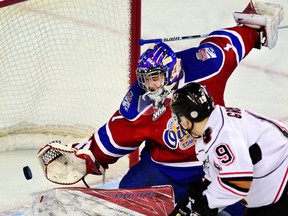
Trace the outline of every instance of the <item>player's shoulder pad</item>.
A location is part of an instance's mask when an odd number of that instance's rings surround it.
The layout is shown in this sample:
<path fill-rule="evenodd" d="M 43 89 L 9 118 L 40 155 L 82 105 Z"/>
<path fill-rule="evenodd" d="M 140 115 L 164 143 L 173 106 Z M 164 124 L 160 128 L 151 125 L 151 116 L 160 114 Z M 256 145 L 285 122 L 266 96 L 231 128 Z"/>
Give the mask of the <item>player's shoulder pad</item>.
<path fill-rule="evenodd" d="M 143 106 L 143 101 L 142 97 L 145 93 L 145 91 L 139 86 L 137 81 L 136 81 L 133 86 L 129 89 L 121 103 L 119 111 L 123 117 L 129 120 L 133 120 L 133 119 L 137 118 L 138 115 L 140 115 L 139 108 L 141 102 L 141 106 Z M 144 101 L 145 103 L 144 107 L 145 106 L 149 106 L 151 103 L 149 100 L 148 101 Z"/>

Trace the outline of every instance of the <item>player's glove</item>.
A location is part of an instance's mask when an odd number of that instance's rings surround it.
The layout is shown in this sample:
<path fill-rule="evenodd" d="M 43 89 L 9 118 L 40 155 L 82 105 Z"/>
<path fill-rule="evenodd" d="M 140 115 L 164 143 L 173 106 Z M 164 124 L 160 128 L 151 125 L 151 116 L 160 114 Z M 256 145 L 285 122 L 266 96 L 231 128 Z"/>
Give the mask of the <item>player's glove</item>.
<path fill-rule="evenodd" d="M 84 149 L 77 149 L 72 147 L 80 143 L 67 145 L 63 145 L 60 141 L 56 140 L 48 143 L 44 147 L 39 150 L 38 154 L 38 158 L 45 174 L 46 178 L 52 182 L 59 184 L 75 184 L 88 174 L 92 174 L 101 175 L 106 171 L 97 161 L 89 149 L 90 141 L 85 142 L 81 144 L 88 146 Z"/>
<path fill-rule="evenodd" d="M 200 179 L 189 184 L 189 189 L 188 191 L 189 197 L 186 198 L 177 203 L 177 204 L 172 213 L 170 213 L 170 216 L 177 216 L 181 215 L 182 216 L 186 215 L 199 216 L 216 216 L 218 213 L 218 209 L 210 209 L 208 205 L 207 197 L 202 195 L 204 190 L 206 190 L 208 185 L 211 183 L 207 180 L 203 181 Z"/>
<path fill-rule="evenodd" d="M 263 41 L 261 40 L 263 46 L 265 46 L 271 49 L 276 45 L 278 37 L 278 27 L 280 23 L 284 18 L 284 11 L 283 6 L 273 3 L 268 3 L 255 1 L 253 5 L 251 1 L 243 12 L 235 12 L 233 15 L 235 20 L 238 24 L 242 24 L 256 29 L 264 29 Z"/>
<path fill-rule="evenodd" d="M 177 203 L 176 207 L 174 209 L 169 215 L 170 216 L 191 216 L 189 215 L 196 216 L 217 216 L 218 212 L 218 209 L 210 209 L 207 201 L 206 196 L 202 196 L 199 200 L 199 198 L 191 197 L 186 198 Z"/>

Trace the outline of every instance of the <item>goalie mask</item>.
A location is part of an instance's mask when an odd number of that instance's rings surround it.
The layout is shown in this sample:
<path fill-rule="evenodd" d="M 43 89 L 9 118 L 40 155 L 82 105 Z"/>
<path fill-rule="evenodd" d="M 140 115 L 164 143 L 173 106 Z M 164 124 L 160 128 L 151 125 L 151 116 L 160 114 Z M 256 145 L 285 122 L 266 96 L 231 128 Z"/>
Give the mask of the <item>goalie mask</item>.
<path fill-rule="evenodd" d="M 185 116 L 188 120 L 192 122 L 199 122 L 203 120 L 210 115 L 214 108 L 214 102 L 211 96 L 203 86 L 197 83 L 189 83 L 182 88 L 177 90 L 173 93 L 173 97 L 170 104 L 172 109 L 173 117 L 180 123 L 180 116 Z"/>
<path fill-rule="evenodd" d="M 138 63 L 138 67 L 136 71 L 137 78 L 139 86 L 147 92 L 143 95 L 144 99 L 147 97 L 151 100 L 154 109 L 160 108 L 168 94 L 174 90 L 183 74 L 181 60 L 176 58 L 174 51 L 167 45 L 164 43 L 160 42 L 155 44 L 151 47 L 146 50 L 140 57 Z"/>

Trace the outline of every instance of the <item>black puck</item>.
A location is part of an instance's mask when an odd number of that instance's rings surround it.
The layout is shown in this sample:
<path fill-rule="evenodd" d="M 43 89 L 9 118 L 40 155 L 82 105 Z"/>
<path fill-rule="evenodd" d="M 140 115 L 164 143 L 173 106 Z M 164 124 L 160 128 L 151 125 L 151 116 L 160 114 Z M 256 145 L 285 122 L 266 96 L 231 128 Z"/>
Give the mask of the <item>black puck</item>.
<path fill-rule="evenodd" d="M 32 172 L 29 166 L 25 166 L 24 168 L 23 166 L 23 172 L 26 179 L 28 180 L 32 179 Z"/>

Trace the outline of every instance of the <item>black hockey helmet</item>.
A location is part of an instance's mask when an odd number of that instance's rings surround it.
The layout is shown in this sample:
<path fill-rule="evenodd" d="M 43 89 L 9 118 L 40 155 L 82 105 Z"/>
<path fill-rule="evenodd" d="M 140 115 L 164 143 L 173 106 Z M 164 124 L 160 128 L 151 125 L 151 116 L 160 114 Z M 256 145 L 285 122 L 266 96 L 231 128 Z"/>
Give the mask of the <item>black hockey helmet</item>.
<path fill-rule="evenodd" d="M 178 123 L 181 115 L 184 115 L 189 121 L 194 122 L 199 122 L 201 121 L 210 115 L 214 108 L 214 103 L 213 99 L 209 93 L 205 88 L 205 87 L 197 83 L 192 82 L 185 85 L 184 87 L 180 88 L 174 92 L 170 105 L 174 116 L 177 117 Z"/>

